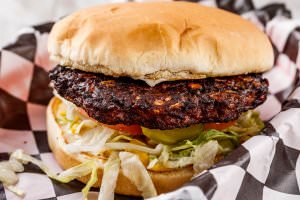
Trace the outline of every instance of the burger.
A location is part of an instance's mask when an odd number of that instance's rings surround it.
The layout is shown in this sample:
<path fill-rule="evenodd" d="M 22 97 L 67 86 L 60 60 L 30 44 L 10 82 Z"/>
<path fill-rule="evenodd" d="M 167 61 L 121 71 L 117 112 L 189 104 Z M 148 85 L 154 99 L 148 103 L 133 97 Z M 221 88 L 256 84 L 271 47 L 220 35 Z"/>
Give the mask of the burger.
<path fill-rule="evenodd" d="M 64 169 L 75 168 L 77 179 L 89 186 L 100 187 L 100 198 L 105 199 L 112 199 L 114 193 L 137 196 L 150 197 L 176 189 L 186 183 L 196 174 L 210 167 L 237 147 L 241 143 L 260 132 L 264 124 L 254 109 L 266 100 L 268 91 L 268 82 L 261 74 L 271 68 L 274 59 L 272 47 L 267 37 L 251 23 L 234 14 L 218 9 L 185 2 L 152 2 L 150 3 L 126 3 L 101 5 L 81 10 L 64 18 L 55 24 L 49 36 L 48 48 L 51 58 L 59 64 L 50 71 L 50 85 L 53 89 L 55 96 L 48 105 L 47 114 L 47 124 L 49 143 L 57 161 Z M 91 171 L 83 171 L 84 166 L 90 166 Z"/>

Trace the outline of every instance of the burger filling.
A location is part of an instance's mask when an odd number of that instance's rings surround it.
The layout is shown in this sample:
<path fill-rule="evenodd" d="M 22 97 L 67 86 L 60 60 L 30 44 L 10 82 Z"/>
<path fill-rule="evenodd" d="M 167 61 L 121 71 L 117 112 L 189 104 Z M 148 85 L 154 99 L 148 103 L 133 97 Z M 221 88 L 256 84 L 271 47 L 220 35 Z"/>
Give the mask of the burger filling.
<path fill-rule="evenodd" d="M 65 143 L 64 150 L 75 154 L 86 155 L 93 160 L 97 160 L 97 164 L 104 166 L 104 173 L 100 193 L 100 198 L 108 199 L 112 198 L 119 170 L 134 184 L 144 197 L 156 196 L 156 190 L 148 172 L 163 172 L 175 170 L 185 167 L 190 167 L 197 173 L 209 168 L 217 161 L 229 153 L 241 143 L 260 132 L 264 125 L 258 114 L 253 109 L 264 102 L 267 96 L 268 86 L 267 80 L 262 78 L 261 74 L 254 74 L 225 77 L 208 78 L 199 80 L 188 80 L 163 82 L 151 87 L 144 82 L 126 77 L 114 77 L 71 69 L 66 67 L 58 66 L 50 72 L 51 85 L 57 98 L 56 106 L 54 111 L 55 119 L 62 131 L 62 137 Z M 90 187 L 96 180 L 95 167 L 90 167 L 91 178 L 86 188 Z M 131 173 L 133 169 L 136 173 Z"/>
<path fill-rule="evenodd" d="M 66 143 L 66 150 L 73 153 L 87 153 L 105 160 L 109 158 L 112 152 L 117 152 L 124 151 L 136 154 L 147 169 L 151 171 L 168 171 L 192 165 L 196 173 L 208 168 L 215 162 L 236 148 L 239 144 L 258 133 L 264 127 L 264 123 L 260 119 L 258 113 L 252 110 L 245 112 L 235 121 L 224 123 L 213 123 L 192 125 L 188 127 L 168 130 L 151 129 L 135 125 L 133 126 L 128 126 L 128 131 L 126 131 L 127 126 L 123 125 L 112 126 L 99 123 L 81 112 L 78 108 L 71 103 L 59 97 L 61 100 L 55 113 L 57 121 L 63 131 L 63 136 Z"/>

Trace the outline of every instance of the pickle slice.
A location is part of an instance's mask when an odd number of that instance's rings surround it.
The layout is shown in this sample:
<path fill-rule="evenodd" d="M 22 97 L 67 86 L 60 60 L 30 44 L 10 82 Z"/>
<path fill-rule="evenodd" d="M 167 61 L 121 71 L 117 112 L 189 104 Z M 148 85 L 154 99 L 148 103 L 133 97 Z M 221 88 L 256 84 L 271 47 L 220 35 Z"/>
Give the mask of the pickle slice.
<path fill-rule="evenodd" d="M 174 144 L 187 139 L 192 140 L 196 138 L 203 130 L 203 125 L 201 124 L 196 124 L 198 125 L 193 125 L 189 127 L 185 128 L 180 128 L 169 130 L 150 129 L 143 127 L 142 128 L 143 134 L 149 138 L 150 139 L 158 143 L 169 144 Z"/>

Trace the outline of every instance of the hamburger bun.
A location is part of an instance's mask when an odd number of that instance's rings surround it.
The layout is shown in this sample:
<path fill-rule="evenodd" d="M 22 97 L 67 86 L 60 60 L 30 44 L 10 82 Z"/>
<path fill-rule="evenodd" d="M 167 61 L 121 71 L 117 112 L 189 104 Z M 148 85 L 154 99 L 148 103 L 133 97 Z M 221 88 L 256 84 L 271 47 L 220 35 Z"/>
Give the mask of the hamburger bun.
<path fill-rule="evenodd" d="M 209 76 L 225 76 L 263 72 L 271 68 L 274 59 L 272 47 L 266 35 L 250 22 L 243 19 L 239 16 L 223 10 L 203 6 L 194 3 L 180 2 L 153 2 L 149 3 L 126 3 L 101 5 L 81 10 L 66 17 L 54 25 L 49 38 L 49 50 L 51 57 L 62 65 L 85 71 L 115 76 L 127 76 L 137 79 L 144 80 L 149 83 L 157 81 L 205 78 Z"/>
<path fill-rule="evenodd" d="M 64 150 L 65 143 L 62 135 L 62 131 L 56 121 L 54 112 L 55 113 L 58 105 L 60 101 L 58 98 L 54 97 L 50 102 L 47 108 L 47 119 L 48 141 L 51 149 L 58 163 L 63 169 L 67 169 L 78 165 L 85 161 L 85 159 L 89 159 L 87 154 L 72 154 Z M 193 175 L 193 171 L 192 167 L 187 167 L 182 169 L 165 172 L 156 172 L 148 171 L 150 175 L 158 193 L 163 193 L 171 191 L 176 189 L 181 186 L 185 183 L 188 182 Z M 120 169 L 115 192 L 119 194 L 137 196 L 141 196 L 141 192 L 137 190 L 136 186 L 127 178 L 122 174 L 122 169 Z M 98 169 L 98 182 L 93 187 L 100 187 L 103 173 L 103 169 Z M 85 176 L 78 179 L 81 182 L 86 184 L 89 180 L 89 176 Z"/>

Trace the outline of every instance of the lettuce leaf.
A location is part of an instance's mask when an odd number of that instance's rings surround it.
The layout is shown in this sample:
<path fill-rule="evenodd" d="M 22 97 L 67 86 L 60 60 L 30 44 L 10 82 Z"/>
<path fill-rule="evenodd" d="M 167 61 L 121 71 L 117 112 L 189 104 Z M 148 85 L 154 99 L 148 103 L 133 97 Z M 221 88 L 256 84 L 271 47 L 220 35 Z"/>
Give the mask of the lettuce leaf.
<path fill-rule="evenodd" d="M 241 115 L 237 121 L 235 125 L 229 127 L 224 130 L 223 131 L 227 133 L 230 133 L 239 137 L 241 143 L 242 142 L 246 140 L 246 139 L 259 133 L 264 127 L 265 126 L 263 121 L 260 119 L 259 114 L 258 112 L 251 110 L 249 110 Z"/>
<path fill-rule="evenodd" d="M 169 168 L 174 168 L 183 167 L 188 165 L 193 164 L 197 171 L 202 171 L 199 169 L 204 169 L 212 165 L 212 162 L 218 154 L 226 155 L 237 147 L 241 142 L 245 141 L 248 137 L 253 136 L 259 133 L 264 127 L 264 123 L 259 117 L 259 113 L 252 111 L 247 111 L 241 115 L 241 116 L 234 125 L 227 128 L 221 131 L 213 129 L 202 131 L 196 139 L 192 140 L 185 140 L 176 144 L 172 145 L 164 145 L 162 152 L 158 158 L 153 158 L 154 161 L 147 167 L 149 168 L 153 167 L 158 162 Z M 198 159 L 191 159 L 196 156 Z M 207 144 L 209 147 L 204 148 Z M 202 162 L 199 164 L 200 160 Z"/>
<path fill-rule="evenodd" d="M 65 150 L 71 153 L 88 152 L 94 155 L 98 155 L 99 153 L 100 152 L 104 150 L 104 146 L 105 144 L 111 137 L 114 133 L 114 130 L 104 127 L 93 127 L 95 128 L 88 129 L 83 133 L 85 134 L 77 135 L 77 140 L 70 142 L 64 146 Z"/>
<path fill-rule="evenodd" d="M 218 141 L 219 146 L 220 144 L 220 148 L 219 150 L 223 153 L 225 153 L 233 149 L 239 144 L 238 137 L 234 135 L 225 133 L 217 130 L 211 129 L 212 130 L 205 131 L 200 134 L 195 140 L 189 141 L 191 140 L 186 140 L 179 144 L 173 146 L 169 146 L 170 152 L 170 156 L 168 156 L 172 159 L 191 156 L 192 152 L 194 151 L 196 147 L 201 146 L 208 142 L 213 140 Z"/>
<path fill-rule="evenodd" d="M 150 176 L 143 164 L 138 157 L 138 156 L 132 153 L 128 152 L 120 152 L 119 155 L 121 162 L 121 166 L 124 177 L 125 176 L 136 186 L 138 190 L 142 192 L 142 196 L 145 198 L 149 198 L 157 195 L 157 192 Z"/>
<path fill-rule="evenodd" d="M 68 169 L 60 173 L 59 175 L 52 177 L 53 178 L 63 183 L 67 183 L 79 177 L 85 176 L 89 174 L 95 167 L 96 163 L 93 161 L 86 161 L 88 162 L 81 163 L 81 164 Z"/>
<path fill-rule="evenodd" d="M 99 200 L 105 199 L 106 200 L 114 200 L 114 193 L 116 186 L 118 176 L 120 167 L 120 160 L 117 152 L 113 152 L 110 156 L 106 163 L 105 163 L 103 172 L 103 176 L 99 194 L 98 199 Z"/>
<path fill-rule="evenodd" d="M 194 152 L 193 153 L 193 168 L 195 172 L 195 173 L 199 173 L 211 167 L 214 163 L 215 158 L 218 152 L 218 142 L 214 140 L 211 140 L 203 145 L 199 146 L 196 147 Z"/>
<path fill-rule="evenodd" d="M 92 167 L 92 169 L 91 173 L 90 178 L 86 185 L 82 190 L 83 196 L 84 194 L 84 199 L 87 200 L 88 198 L 88 194 L 90 190 L 91 187 L 97 182 L 98 178 L 97 169 L 98 169 L 95 163 Z"/>
<path fill-rule="evenodd" d="M 25 192 L 22 190 L 13 185 L 8 185 L 4 184 L 5 187 L 12 192 L 18 196 L 22 198 L 25 197 Z"/>
<path fill-rule="evenodd" d="M 149 147 L 136 144 L 127 143 L 121 142 L 109 142 L 105 144 L 105 148 L 109 149 L 110 150 L 134 150 L 147 153 L 150 154 L 157 155 L 161 153 L 163 144 L 162 146 L 162 144 L 155 145 L 157 146 L 154 148 L 149 148 Z"/>
<path fill-rule="evenodd" d="M 96 182 L 98 179 L 97 171 L 98 167 L 97 162 L 93 160 L 90 160 L 83 163 L 74 167 L 68 169 L 64 171 L 59 174 L 57 174 L 51 171 L 42 161 L 35 158 L 29 155 L 25 154 L 22 150 L 19 149 L 17 150 L 11 154 L 11 158 L 15 159 L 20 162 L 26 165 L 29 161 L 30 162 L 36 165 L 45 173 L 51 178 L 63 183 L 67 183 L 79 177 L 86 176 L 86 175 L 91 174 L 90 178 L 88 182 L 82 191 L 84 195 L 85 199 L 87 199 L 87 196 L 90 189 Z M 15 190 L 16 194 L 19 191 Z M 16 189 L 14 188 L 12 187 L 12 189 Z"/>

